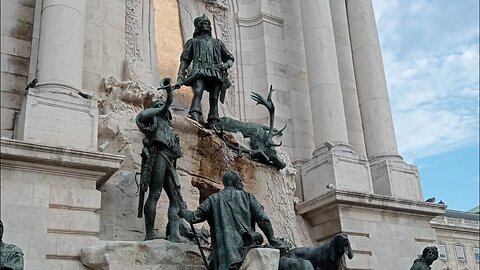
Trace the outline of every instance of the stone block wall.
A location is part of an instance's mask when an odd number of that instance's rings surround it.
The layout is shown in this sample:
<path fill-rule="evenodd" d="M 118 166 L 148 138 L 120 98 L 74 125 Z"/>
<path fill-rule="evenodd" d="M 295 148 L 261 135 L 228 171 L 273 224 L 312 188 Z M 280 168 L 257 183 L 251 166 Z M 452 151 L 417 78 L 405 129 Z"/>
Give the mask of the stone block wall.
<path fill-rule="evenodd" d="M 30 60 L 34 28 L 35 0 L 2 0 L 1 17 L 1 37 L 0 56 L 1 60 L 0 77 L 1 84 L 0 88 L 1 106 L 1 135 L 10 138 L 13 136 L 14 122 L 21 108 L 23 99 L 26 93 L 25 88 L 28 82 Z"/>
<path fill-rule="evenodd" d="M 1 218 L 5 226 L 4 241 L 18 245 L 24 253 L 25 269 L 73 270 L 86 269 L 79 261 L 80 248 L 98 241 L 97 234 L 100 229 L 100 216 L 96 211 L 100 209 L 101 194 L 96 188 L 101 181 L 102 177 L 111 175 L 119 166 L 122 156 L 85 152 L 71 149 L 59 148 L 12 140 L 2 139 L 1 158 Z"/>

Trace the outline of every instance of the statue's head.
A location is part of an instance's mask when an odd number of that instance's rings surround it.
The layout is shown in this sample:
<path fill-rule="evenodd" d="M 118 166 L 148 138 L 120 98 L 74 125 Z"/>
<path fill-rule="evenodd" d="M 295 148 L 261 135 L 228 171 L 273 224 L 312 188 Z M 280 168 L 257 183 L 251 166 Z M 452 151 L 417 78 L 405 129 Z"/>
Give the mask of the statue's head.
<path fill-rule="evenodd" d="M 234 188 L 239 190 L 243 190 L 243 186 L 242 179 L 239 173 L 235 171 L 228 171 L 224 174 L 223 179 L 223 185 L 226 187 L 234 187 Z"/>
<path fill-rule="evenodd" d="M 207 16 L 204 13 L 202 16 L 195 18 L 194 23 L 195 30 L 194 31 L 193 37 L 195 37 L 201 34 L 208 34 L 209 36 L 213 35 L 211 33 L 212 29 L 211 27 L 211 23 Z"/>
<path fill-rule="evenodd" d="M 345 253 L 349 259 L 352 259 L 354 255 L 348 238 L 347 234 L 341 233 L 335 235 L 332 241 L 337 253 L 338 254 L 342 257 Z"/>
<path fill-rule="evenodd" d="M 423 249 L 422 256 L 425 261 L 428 265 L 430 265 L 436 260 L 437 260 L 439 255 L 437 247 L 433 246 L 430 246 Z"/>

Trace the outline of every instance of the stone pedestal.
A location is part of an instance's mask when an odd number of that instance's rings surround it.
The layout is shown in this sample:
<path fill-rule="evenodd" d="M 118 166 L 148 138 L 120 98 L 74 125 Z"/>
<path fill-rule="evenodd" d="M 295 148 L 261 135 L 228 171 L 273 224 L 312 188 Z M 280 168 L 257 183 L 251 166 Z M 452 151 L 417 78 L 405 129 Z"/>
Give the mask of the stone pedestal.
<path fill-rule="evenodd" d="M 373 189 L 370 180 L 370 173 L 368 167 L 368 163 L 365 159 L 361 159 L 352 149 L 348 144 L 326 144 L 315 151 L 313 159 L 305 163 L 302 170 L 303 197 L 304 201 L 309 201 L 331 191 L 327 187 L 328 184 L 333 184 L 336 189 L 354 191 L 368 193 L 373 193 Z"/>
<path fill-rule="evenodd" d="M 400 157 L 396 159 L 384 159 L 374 161 L 370 161 L 370 170 L 372 177 L 373 188 L 375 194 L 390 196 L 396 198 L 407 199 L 415 201 L 424 201 L 422 189 L 420 184 L 419 173 L 416 166 L 405 163 Z"/>
<path fill-rule="evenodd" d="M 280 251 L 276 249 L 264 248 L 256 248 L 248 251 L 248 252 L 239 270 L 278 270 L 279 264 L 280 255 Z"/>
<path fill-rule="evenodd" d="M 65 90 L 57 90 L 57 92 L 52 92 L 43 88 L 30 89 L 24 100 L 15 132 L 15 139 L 31 142 L 78 149 L 89 151 L 97 151 L 98 109 L 95 101 L 82 98 L 75 93 Z"/>
<path fill-rule="evenodd" d="M 296 206 L 297 213 L 309 220 L 312 227 L 313 237 L 320 242 L 328 240 L 338 233 L 346 233 L 349 237 L 355 257 L 351 261 L 347 260 L 347 268 L 352 269 L 404 269 L 406 265 L 411 265 L 413 260 L 424 247 L 435 243 L 436 239 L 435 230 L 430 227 L 430 220 L 444 213 L 445 206 L 431 204 L 409 200 L 398 199 L 379 195 L 336 190 L 310 201 Z"/>
<path fill-rule="evenodd" d="M 80 248 L 87 245 L 98 241 L 97 234 L 100 228 L 100 217 L 96 211 L 100 209 L 101 195 L 97 188 L 103 184 L 120 166 L 123 156 L 74 150 L 70 148 L 62 148 L 24 142 L 1 138 L 1 217 L 5 227 L 4 241 L 17 244 L 22 249 L 25 255 L 25 269 L 49 269 L 53 270 L 62 269 L 85 269 L 79 261 Z"/>
<path fill-rule="evenodd" d="M 78 94 L 82 91 L 85 26 L 86 0 L 44 0 L 42 7 L 37 72 L 36 77 L 38 81 L 34 88 L 30 88 L 24 100 L 16 126 L 14 138 L 21 140 L 51 145 L 73 148 L 90 151 L 96 151 L 97 140 L 98 113 L 95 101 L 83 98 Z"/>

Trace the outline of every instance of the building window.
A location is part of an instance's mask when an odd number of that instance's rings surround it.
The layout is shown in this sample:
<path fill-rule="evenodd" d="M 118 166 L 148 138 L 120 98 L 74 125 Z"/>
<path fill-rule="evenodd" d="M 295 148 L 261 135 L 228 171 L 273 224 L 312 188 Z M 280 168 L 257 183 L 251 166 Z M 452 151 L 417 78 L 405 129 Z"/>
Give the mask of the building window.
<path fill-rule="evenodd" d="M 458 261 L 462 262 L 466 261 L 464 249 L 464 247 L 460 245 L 456 245 L 455 248 L 457 256 Z"/>
<path fill-rule="evenodd" d="M 473 251 L 475 260 L 476 263 L 480 263 L 480 248 L 476 247 L 474 249 L 473 247 Z"/>
<path fill-rule="evenodd" d="M 438 244 L 439 259 L 443 260 L 447 260 L 448 258 L 446 251 L 446 248 L 444 244 L 440 244 L 439 246 Z"/>

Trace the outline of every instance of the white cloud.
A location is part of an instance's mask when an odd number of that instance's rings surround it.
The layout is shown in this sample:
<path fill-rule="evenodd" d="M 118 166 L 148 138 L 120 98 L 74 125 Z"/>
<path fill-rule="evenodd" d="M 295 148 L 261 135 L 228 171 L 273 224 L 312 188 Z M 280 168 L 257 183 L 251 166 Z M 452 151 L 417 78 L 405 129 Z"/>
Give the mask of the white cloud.
<path fill-rule="evenodd" d="M 478 144 L 479 128 L 478 112 L 479 86 L 478 1 L 474 0 L 457 1 L 441 0 L 432 1 L 424 0 L 407 1 L 389 0 L 373 0 L 381 44 L 394 121 L 400 153 L 410 162 L 416 158 L 429 156 L 452 150 L 467 145 Z"/>

